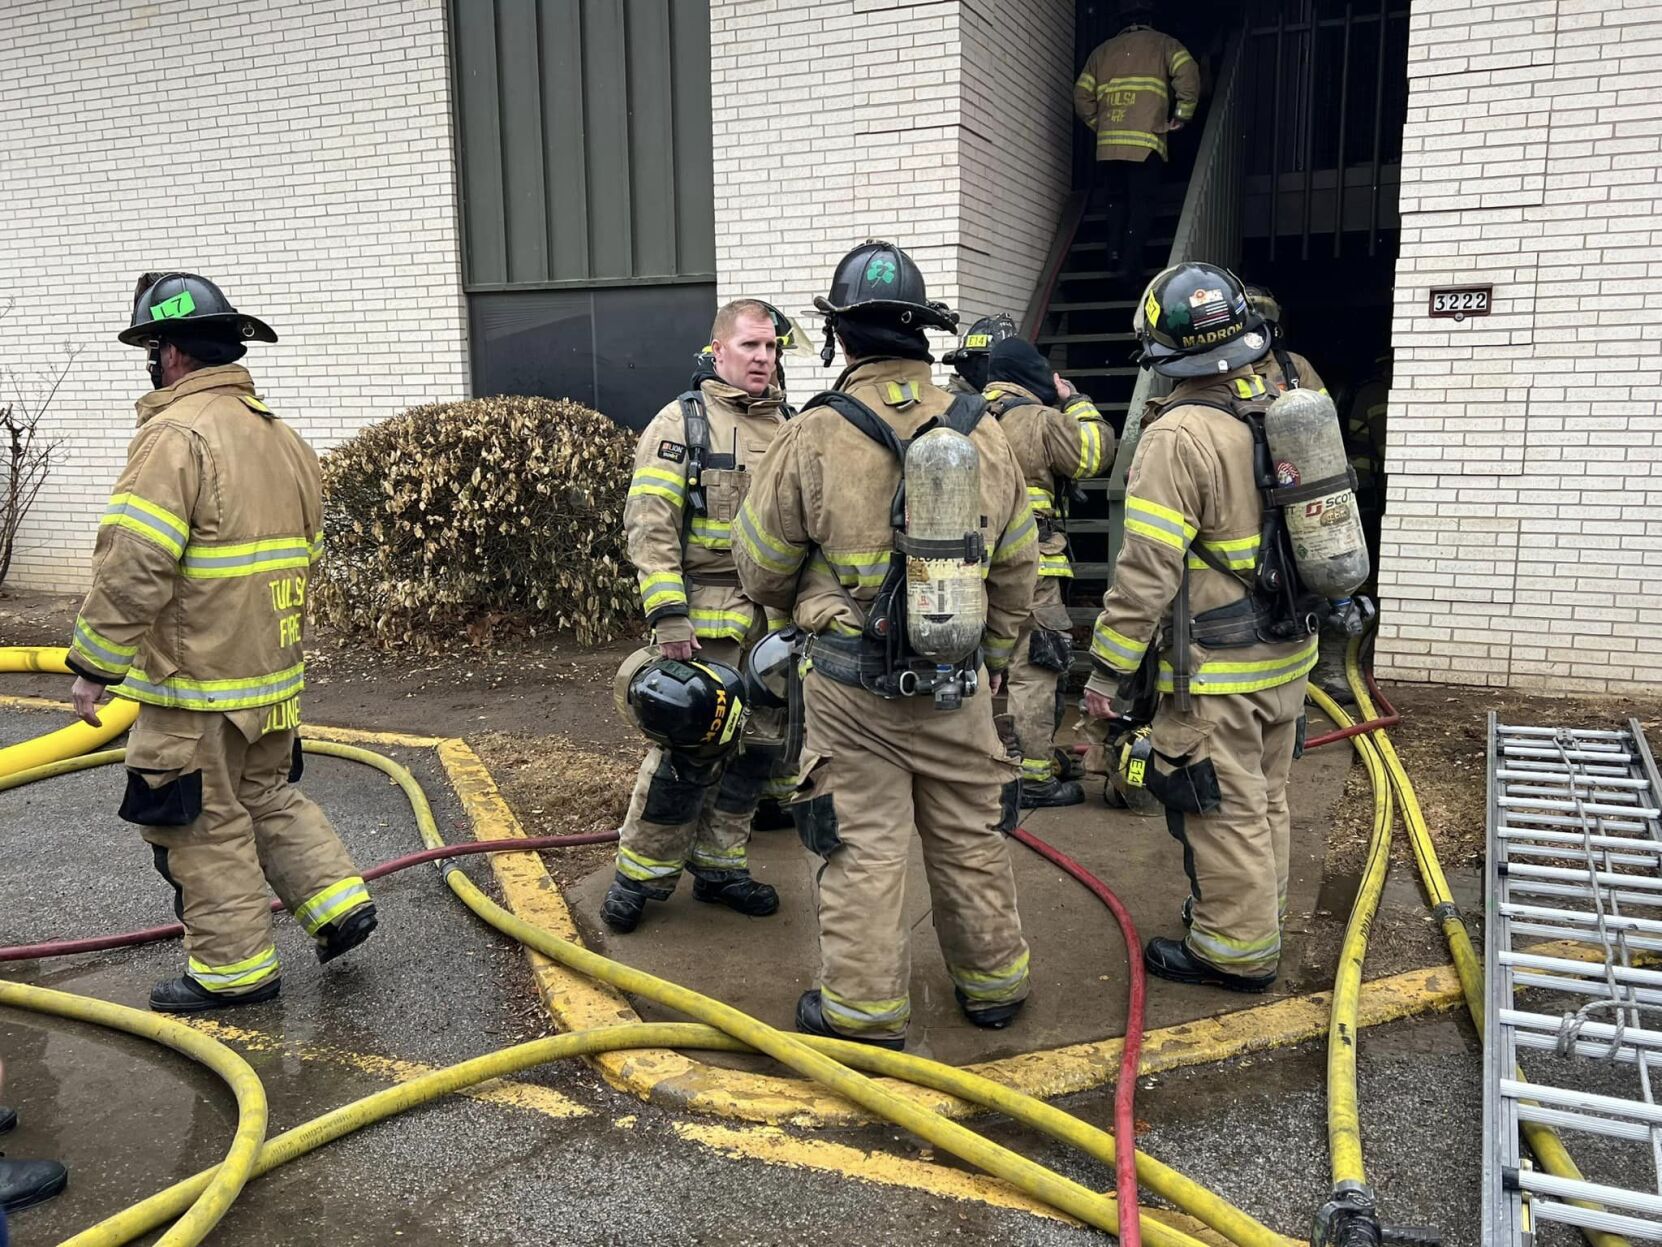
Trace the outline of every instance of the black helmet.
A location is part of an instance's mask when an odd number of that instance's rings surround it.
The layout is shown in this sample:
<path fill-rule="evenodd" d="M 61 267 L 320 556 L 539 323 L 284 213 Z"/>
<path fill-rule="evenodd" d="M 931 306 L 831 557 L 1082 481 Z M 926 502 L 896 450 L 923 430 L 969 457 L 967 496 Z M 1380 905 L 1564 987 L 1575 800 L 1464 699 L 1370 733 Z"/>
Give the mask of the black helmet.
<path fill-rule="evenodd" d="M 976 320 L 969 328 L 958 347 L 941 356 L 941 363 L 956 367 L 976 356 L 986 357 L 999 342 L 1019 336 L 1019 330 L 1013 318 L 1007 313 L 1003 312 Z"/>
<path fill-rule="evenodd" d="M 788 704 L 789 686 L 793 671 L 800 659 L 800 647 L 805 634 L 794 624 L 769 633 L 752 647 L 744 659 L 744 690 L 750 705 L 777 709 Z"/>
<path fill-rule="evenodd" d="M 727 664 L 694 658 L 685 662 L 665 657 L 654 647 L 634 653 L 620 668 L 614 692 L 627 717 L 650 739 L 671 752 L 701 760 L 714 760 L 733 750 L 739 743 L 741 729 L 749 713 L 742 691 L 742 676 Z"/>
<path fill-rule="evenodd" d="M 168 330 L 176 328 L 195 336 L 221 338 L 233 342 L 252 340 L 274 343 L 278 340 L 274 331 L 260 319 L 238 312 L 215 283 L 199 275 L 185 272 L 144 273 L 135 291 L 131 325 L 117 336 L 123 344 L 142 346 L 167 335 Z"/>
<path fill-rule="evenodd" d="M 931 327 L 955 333 L 958 319 L 944 304 L 929 302 L 921 270 L 901 248 L 888 242 L 869 240 L 846 255 L 837 266 L 828 297 L 815 296 L 814 305 L 832 323 L 836 317 L 855 311 L 875 321 L 886 321 L 907 327 Z"/>
<path fill-rule="evenodd" d="M 1139 362 L 1163 375 L 1176 378 L 1198 377 L 1229 372 L 1261 359 L 1271 347 L 1262 318 L 1250 307 L 1241 281 L 1225 268 L 1203 263 L 1184 263 L 1162 271 L 1147 287 L 1133 321 L 1143 350 Z"/>

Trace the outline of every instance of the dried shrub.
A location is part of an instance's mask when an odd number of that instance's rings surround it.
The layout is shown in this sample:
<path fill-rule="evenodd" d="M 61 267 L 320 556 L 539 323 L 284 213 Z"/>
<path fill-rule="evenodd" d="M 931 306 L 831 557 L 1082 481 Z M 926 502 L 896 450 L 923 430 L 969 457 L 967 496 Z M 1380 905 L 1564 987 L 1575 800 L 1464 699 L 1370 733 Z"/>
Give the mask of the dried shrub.
<path fill-rule="evenodd" d="M 323 459 L 326 549 L 312 597 L 318 620 L 382 644 L 438 649 L 466 634 L 477 642 L 501 621 L 523 621 L 571 632 L 580 644 L 602 644 L 639 628 L 634 580 L 622 537 L 621 516 L 632 465 L 632 438 L 610 419 L 573 401 L 522 397 L 495 397 L 421 407 L 365 429 Z"/>

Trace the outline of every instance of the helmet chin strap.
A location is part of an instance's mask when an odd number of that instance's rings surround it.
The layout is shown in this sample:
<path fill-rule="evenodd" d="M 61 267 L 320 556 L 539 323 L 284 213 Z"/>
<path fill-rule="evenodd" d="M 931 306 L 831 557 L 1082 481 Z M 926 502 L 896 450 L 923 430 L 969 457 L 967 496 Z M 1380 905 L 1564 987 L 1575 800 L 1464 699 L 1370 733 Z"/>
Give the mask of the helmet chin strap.
<path fill-rule="evenodd" d="M 146 360 L 148 373 L 154 389 L 163 389 L 163 369 L 161 359 L 161 343 L 160 339 L 154 339 L 148 344 Z"/>
<path fill-rule="evenodd" d="M 820 354 L 823 368 L 832 366 L 835 356 L 836 349 L 835 328 L 835 316 L 827 315 L 825 319 L 825 342 Z"/>

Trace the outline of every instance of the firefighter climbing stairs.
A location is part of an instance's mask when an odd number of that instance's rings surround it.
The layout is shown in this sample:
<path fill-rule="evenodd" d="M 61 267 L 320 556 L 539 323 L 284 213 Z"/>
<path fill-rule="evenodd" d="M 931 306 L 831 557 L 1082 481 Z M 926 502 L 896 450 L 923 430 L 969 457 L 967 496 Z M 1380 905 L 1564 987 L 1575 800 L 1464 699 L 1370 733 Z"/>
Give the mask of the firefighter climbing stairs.
<path fill-rule="evenodd" d="M 1483 1222 L 1482 1242 L 1498 1247 L 1533 1244 L 1536 1227 L 1555 1223 L 1650 1241 L 1662 1240 L 1662 1109 L 1654 1094 L 1662 1066 L 1662 971 L 1643 967 L 1662 949 L 1662 782 L 1638 720 L 1623 730 L 1602 731 L 1502 724 L 1489 715 Z M 1580 1146 L 1600 1163 L 1578 1178 L 1556 1176 L 1531 1163 L 1523 1131 L 1545 1127 L 1557 1131 L 1573 1156 Z M 1566 942 L 1592 952 L 1590 961 L 1538 951 L 1540 941 Z M 1519 1058 L 1528 1054 L 1527 1080 Z"/>

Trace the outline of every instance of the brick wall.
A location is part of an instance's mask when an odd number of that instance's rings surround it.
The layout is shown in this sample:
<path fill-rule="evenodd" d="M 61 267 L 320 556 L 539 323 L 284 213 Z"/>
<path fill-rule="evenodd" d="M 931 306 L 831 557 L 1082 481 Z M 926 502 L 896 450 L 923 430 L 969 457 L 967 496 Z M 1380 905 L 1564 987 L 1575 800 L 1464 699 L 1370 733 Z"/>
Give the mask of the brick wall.
<path fill-rule="evenodd" d="M 0 363 L 7 398 L 15 382 L 31 395 L 68 346 L 79 352 L 46 417 L 65 454 L 25 529 L 10 584 L 68 590 L 83 584 L 98 520 L 132 431 L 132 401 L 148 387 L 141 352 L 113 340 L 127 323 L 134 279 L 143 270 L 176 267 L 200 271 L 223 284 L 234 303 L 272 323 L 282 341 L 250 348 L 246 361 L 270 404 L 321 449 L 363 425 L 419 403 L 464 397 L 468 386 L 443 0 L 381 0 L 331 5 L 278 0 L 258 6 L 234 0 L 136 6 L 124 0 L 0 0 L 0 169 L 4 169 L 5 229 L 0 231 L 0 302 L 17 301 L 0 323 Z"/>
<path fill-rule="evenodd" d="M 1662 688 L 1662 611 L 1649 587 L 1662 568 L 1662 301 L 1656 297 L 1662 224 L 1662 0 L 1526 0 L 1504 5 L 1465 0 L 1414 0 L 1402 193 L 1403 243 L 1397 278 L 1388 457 L 1389 499 L 1380 564 L 1385 617 L 1379 644 L 1380 669 L 1393 678 L 1588 692 Z M 1427 289 L 1441 284 L 1494 284 L 1494 315 L 1458 323 L 1426 317 Z"/>
<path fill-rule="evenodd" d="M 718 293 L 722 301 L 745 294 L 769 299 L 798 316 L 825 290 L 836 259 L 867 237 L 885 237 L 903 245 L 923 269 L 931 295 L 972 316 L 1005 309 L 1020 317 L 1039 274 L 1067 189 L 1073 6 L 1069 0 L 796 0 L 711 0 Z M 809 393 L 833 374 L 808 361 L 786 362 L 794 393 Z"/>

